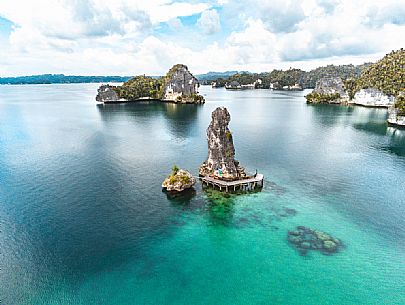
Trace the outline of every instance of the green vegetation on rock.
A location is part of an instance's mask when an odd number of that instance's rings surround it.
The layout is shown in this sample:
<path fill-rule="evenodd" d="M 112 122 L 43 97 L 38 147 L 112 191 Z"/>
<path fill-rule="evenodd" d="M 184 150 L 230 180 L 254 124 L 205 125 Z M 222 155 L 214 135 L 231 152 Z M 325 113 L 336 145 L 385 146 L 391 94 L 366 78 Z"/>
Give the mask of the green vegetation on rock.
<path fill-rule="evenodd" d="M 312 92 L 305 96 L 307 100 L 307 103 L 320 104 L 325 103 L 329 103 L 338 99 L 341 98 L 340 94 L 338 93 L 328 94 L 324 94 L 316 92 Z"/>
<path fill-rule="evenodd" d="M 274 70 L 270 72 L 258 73 L 241 72 L 225 77 L 221 75 L 220 77 L 210 79 L 204 78 L 203 83 L 206 84 L 211 84 L 211 82 L 215 82 L 217 87 L 224 87 L 227 82 L 236 81 L 242 85 L 253 84 L 256 80 L 261 79 L 263 83 L 259 84 L 256 84 L 256 88 L 261 88 L 268 89 L 271 83 L 275 84 L 275 89 L 282 89 L 283 86 L 292 86 L 296 84 L 301 85 L 304 89 L 309 88 L 314 88 L 318 80 L 325 77 L 339 77 L 344 80 L 351 78 L 358 78 L 365 69 L 371 65 L 370 63 L 359 65 L 337 65 L 339 66 L 331 65 L 323 67 L 319 67 L 308 72 L 298 69 L 291 68 L 287 70 Z M 214 72 L 212 75 L 215 76 Z"/>
<path fill-rule="evenodd" d="M 385 56 L 380 60 L 367 68 L 356 81 L 357 90 L 364 88 L 375 88 L 383 92 L 388 95 L 398 96 L 400 92 L 405 92 L 405 51 L 402 47 L 401 50 L 393 51 Z"/>
<path fill-rule="evenodd" d="M 119 97 L 128 100 L 134 100 L 138 99 L 142 97 L 148 97 L 154 99 L 158 99 L 162 97 L 162 78 L 154 78 L 143 75 L 134 77 L 126 82 L 121 86 L 114 87 L 114 89 L 117 93 Z"/>
<path fill-rule="evenodd" d="M 401 94 L 396 98 L 395 107 L 396 109 L 397 107 L 398 111 L 397 115 L 401 116 L 405 116 L 405 95 Z"/>
<path fill-rule="evenodd" d="M 304 88 L 313 88 L 316 86 L 316 82 L 321 79 L 325 77 L 339 77 L 343 80 L 352 79 L 358 78 L 361 74 L 367 67 L 371 65 L 371 63 L 367 63 L 362 65 L 329 65 L 325 67 L 319 67 L 308 72 L 305 72 L 302 78 L 302 81 Z"/>
<path fill-rule="evenodd" d="M 357 89 L 356 79 L 352 78 L 350 78 L 343 81 L 344 85 L 344 87 L 346 91 L 349 96 L 350 101 L 351 100 L 353 99 Z"/>
<path fill-rule="evenodd" d="M 298 84 L 302 85 L 302 80 L 305 73 L 306 72 L 299 69 L 295 69 L 291 68 L 285 71 L 281 70 L 273 70 L 269 75 L 269 81 L 270 83 L 274 83 L 278 85 L 278 88 L 275 89 L 280 89 L 284 86 L 292 86 L 296 84 Z"/>

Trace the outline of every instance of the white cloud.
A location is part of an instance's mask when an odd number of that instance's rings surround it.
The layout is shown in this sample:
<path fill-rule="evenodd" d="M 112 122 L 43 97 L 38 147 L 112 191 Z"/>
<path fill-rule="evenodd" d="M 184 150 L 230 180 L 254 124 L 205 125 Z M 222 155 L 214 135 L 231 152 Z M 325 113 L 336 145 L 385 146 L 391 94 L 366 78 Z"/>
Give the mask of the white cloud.
<path fill-rule="evenodd" d="M 220 23 L 220 18 L 216 10 L 214 9 L 210 9 L 212 10 L 207 10 L 203 12 L 197 22 L 198 26 L 202 29 L 204 33 L 209 35 L 217 32 L 220 31 L 221 26 Z"/>
<path fill-rule="evenodd" d="M 364 22 L 366 25 L 370 25 L 374 27 L 380 27 L 386 24 L 405 25 L 405 4 L 400 2 L 392 1 L 384 1 L 383 3 L 379 3 L 379 5 L 374 5 L 370 7 L 367 11 Z"/>
<path fill-rule="evenodd" d="M 183 26 L 182 21 L 178 18 L 174 18 L 172 19 L 167 22 L 170 27 L 175 30 L 179 30 L 179 29 L 183 28 Z"/>
<path fill-rule="evenodd" d="M 326 14 L 332 14 L 338 5 L 339 5 L 340 1 L 338 0 L 317 0 L 317 4 L 323 9 Z"/>
<path fill-rule="evenodd" d="M 259 16 L 269 30 L 276 33 L 281 32 L 292 32 L 296 29 L 298 24 L 304 19 L 305 19 L 305 15 L 302 7 L 303 3 L 301 1 L 291 0 L 275 0 L 269 1 L 257 0 L 249 1 L 248 6 L 251 5 L 259 14 Z"/>
<path fill-rule="evenodd" d="M 394 49 L 405 47 L 405 24 L 402 0 L 357 0 L 312 0 L 292 1 L 270 0 L 224 1 L 204 0 L 188 3 L 171 0 L 39 0 L 33 1 L 11 0 L 0 0 L 0 15 L 15 24 L 9 38 L 9 44 L 0 49 L 0 76 L 44 73 L 89 74 L 105 75 L 110 74 L 132 75 L 137 74 L 163 74 L 172 64 L 185 63 L 196 73 L 212 70 L 242 70 L 263 71 L 294 66 L 308 69 L 322 64 L 337 63 L 359 63 L 375 59 Z M 196 26 L 183 23 L 181 17 L 201 14 Z M 171 28 L 174 36 L 159 35 L 166 25 Z M 204 44 L 189 43 L 200 37 Z M 207 34 L 217 33 L 217 35 L 201 35 L 201 29 Z"/>

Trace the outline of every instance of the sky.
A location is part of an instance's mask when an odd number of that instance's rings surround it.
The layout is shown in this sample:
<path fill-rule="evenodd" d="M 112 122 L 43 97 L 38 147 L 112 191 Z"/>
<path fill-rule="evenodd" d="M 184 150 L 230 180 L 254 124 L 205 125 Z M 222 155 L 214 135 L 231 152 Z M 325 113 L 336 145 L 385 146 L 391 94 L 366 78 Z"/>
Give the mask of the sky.
<path fill-rule="evenodd" d="M 358 64 L 377 60 L 391 51 L 405 47 L 405 6 L 403 0 L 200 0 L 179 1 L 168 0 L 0 0 L 0 77 L 52 73 L 61 73 L 69 75 L 163 75 L 173 64 L 184 63 L 195 75 L 212 71 L 241 71 L 262 72 L 293 67 L 307 70 L 329 64 Z"/>

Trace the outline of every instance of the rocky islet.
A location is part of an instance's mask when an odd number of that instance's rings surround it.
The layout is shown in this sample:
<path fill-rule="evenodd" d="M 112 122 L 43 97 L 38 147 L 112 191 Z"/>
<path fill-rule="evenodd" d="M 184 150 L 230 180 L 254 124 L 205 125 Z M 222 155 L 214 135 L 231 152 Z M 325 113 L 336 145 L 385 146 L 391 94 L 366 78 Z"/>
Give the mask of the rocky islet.
<path fill-rule="evenodd" d="M 168 192 L 182 192 L 193 187 L 195 185 L 196 181 L 196 180 L 191 173 L 186 170 L 176 168 L 175 166 L 172 171 L 172 174 L 167 177 L 163 182 L 162 184 L 162 188 Z"/>

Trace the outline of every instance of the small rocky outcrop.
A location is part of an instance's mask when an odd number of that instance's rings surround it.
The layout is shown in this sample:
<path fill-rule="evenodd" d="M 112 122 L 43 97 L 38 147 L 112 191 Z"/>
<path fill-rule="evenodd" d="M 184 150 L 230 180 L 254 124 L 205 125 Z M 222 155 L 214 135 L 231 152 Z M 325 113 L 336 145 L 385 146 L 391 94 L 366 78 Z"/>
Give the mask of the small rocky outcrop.
<path fill-rule="evenodd" d="M 324 77 L 317 81 L 315 89 L 311 93 L 306 95 L 307 103 L 318 104 L 324 103 L 331 104 L 347 104 L 349 100 L 349 96 L 345 90 L 343 80 L 339 77 Z"/>
<path fill-rule="evenodd" d="M 294 246 L 300 253 L 302 255 L 306 255 L 310 249 L 311 250 L 319 251 L 324 254 L 330 255 L 339 251 L 343 246 L 342 242 L 338 239 L 333 237 L 326 233 L 318 230 L 314 230 L 310 228 L 302 226 L 298 226 L 295 230 L 288 232 L 288 242 Z"/>
<path fill-rule="evenodd" d="M 230 115 L 228 111 L 225 107 L 217 107 L 212 113 L 212 120 L 207 130 L 208 148 L 208 159 L 200 166 L 199 171 L 200 176 L 211 176 L 218 179 L 229 180 L 237 180 L 246 177 L 246 174 L 244 168 L 240 166 L 239 162 L 235 160 L 235 151 L 232 134 L 228 127 L 230 120 Z"/>
<path fill-rule="evenodd" d="M 118 95 L 114 89 L 116 87 L 109 85 L 101 85 L 98 90 L 98 93 L 96 97 L 96 101 L 101 102 L 112 102 L 119 101 L 120 99 Z"/>
<path fill-rule="evenodd" d="M 182 192 L 193 187 L 195 185 L 196 181 L 196 180 L 191 173 L 185 170 L 181 169 L 178 169 L 175 165 L 172 170 L 172 174 L 170 175 L 163 181 L 162 186 L 163 189 L 169 192 Z"/>
<path fill-rule="evenodd" d="M 389 107 L 394 105 L 395 98 L 392 96 L 390 96 L 379 90 L 374 88 L 368 88 L 366 89 L 362 89 L 355 93 L 354 97 L 352 102 L 357 105 L 360 105 L 368 107 Z"/>

